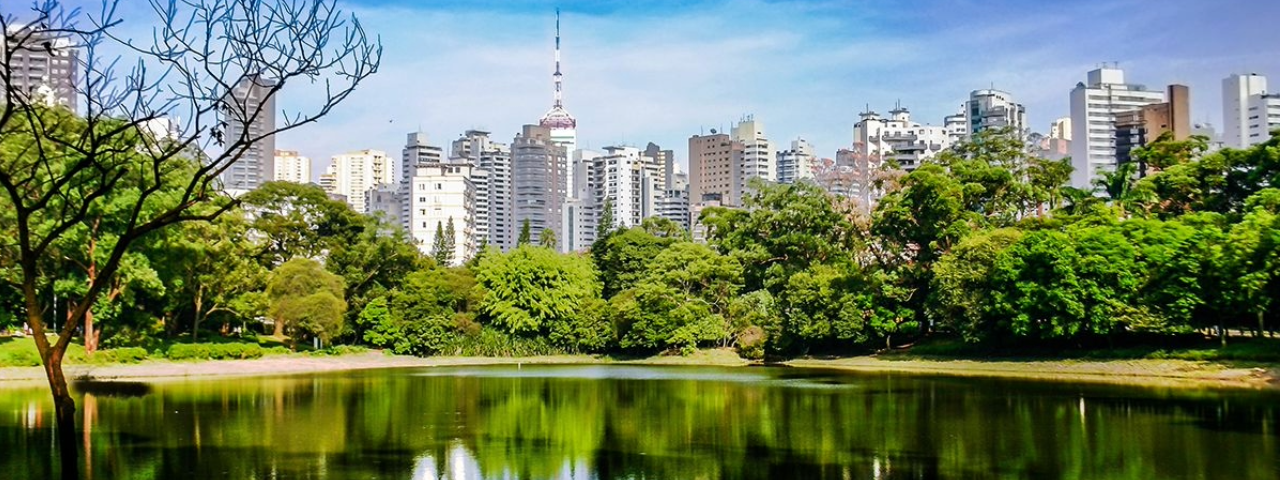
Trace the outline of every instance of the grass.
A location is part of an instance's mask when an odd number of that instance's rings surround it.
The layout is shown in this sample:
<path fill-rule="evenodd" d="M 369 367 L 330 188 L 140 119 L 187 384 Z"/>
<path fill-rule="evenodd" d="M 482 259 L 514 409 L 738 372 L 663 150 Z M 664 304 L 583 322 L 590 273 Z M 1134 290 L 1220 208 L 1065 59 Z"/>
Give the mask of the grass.
<path fill-rule="evenodd" d="M 69 365 L 92 365 L 131 364 L 149 360 L 194 361 L 260 358 L 264 356 L 292 354 L 283 340 L 268 336 L 245 338 L 228 338 L 212 336 L 197 343 L 184 342 L 184 337 L 149 342 L 144 346 L 99 349 L 93 356 L 86 355 L 83 344 L 73 343 L 69 345 L 64 362 Z M 0 337 L 0 367 L 32 367 L 42 365 L 33 337 Z M 337 345 L 314 351 L 299 344 L 299 354 L 318 356 L 335 356 L 367 352 L 365 347 Z"/>
<path fill-rule="evenodd" d="M 910 347 L 879 354 L 879 358 L 889 360 L 1088 360 L 1096 361 L 1149 359 L 1154 360 L 1179 360 L 1239 363 L 1280 363 L 1280 338 L 1232 337 L 1224 348 L 1217 339 L 1188 339 L 1184 337 L 1161 343 L 1156 339 L 1146 339 L 1114 347 L 1085 348 L 1069 346 L 1049 347 L 1007 347 L 1003 348 L 972 344 L 953 337 L 938 336 L 925 339 Z"/>

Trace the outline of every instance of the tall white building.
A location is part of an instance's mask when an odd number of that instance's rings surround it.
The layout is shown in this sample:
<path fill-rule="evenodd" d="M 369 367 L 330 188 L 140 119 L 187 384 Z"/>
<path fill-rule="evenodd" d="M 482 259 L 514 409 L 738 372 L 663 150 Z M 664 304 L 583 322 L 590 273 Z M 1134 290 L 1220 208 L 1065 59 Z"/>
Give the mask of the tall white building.
<path fill-rule="evenodd" d="M 369 191 L 383 185 L 394 184 L 393 165 L 386 153 L 379 150 L 360 150 L 332 157 L 331 163 L 322 177 L 322 185 L 330 195 L 342 195 L 353 209 L 361 213 L 369 213 L 367 198 Z"/>
<path fill-rule="evenodd" d="M 1141 109 L 1145 106 L 1163 102 L 1165 94 L 1161 91 L 1151 91 L 1141 85 L 1125 83 L 1124 71 L 1114 67 L 1103 67 L 1088 72 L 1086 82 L 1078 83 L 1071 93 L 1071 154 L 1073 170 L 1071 184 L 1077 188 L 1091 188 L 1092 182 L 1101 172 L 1114 170 L 1117 162 L 1116 131 L 1116 115 Z"/>
<path fill-rule="evenodd" d="M 77 113 L 78 101 L 76 90 L 80 65 L 78 48 L 66 36 L 59 36 L 49 32 L 33 31 L 18 25 L 10 25 L 6 32 L 6 41 L 0 44 L 0 54 L 11 54 L 7 78 L 11 83 L 5 85 L 5 79 L 0 77 L 0 87 L 17 95 L 24 95 L 29 104 L 61 105 Z M 19 39 L 30 36 L 22 41 L 22 48 L 14 48 L 12 52 L 7 52 Z"/>
<path fill-rule="evenodd" d="M 951 136 L 945 127 L 926 125 L 911 121 L 909 110 L 898 105 L 886 119 L 871 111 L 861 113 L 859 122 L 854 126 L 854 147 L 866 155 L 885 160 L 892 159 L 904 170 L 913 170 L 951 145 Z"/>
<path fill-rule="evenodd" d="M 276 150 L 274 158 L 274 174 L 273 179 L 276 181 L 283 181 L 304 184 L 311 183 L 311 160 L 307 157 L 301 155 L 296 151 Z"/>
<path fill-rule="evenodd" d="M 996 129 L 1009 128 L 1021 137 L 1025 137 L 1027 130 L 1024 106 L 1014 101 L 1010 93 L 993 89 L 973 90 L 965 107 L 967 134 L 972 135 L 988 129 Z"/>
<path fill-rule="evenodd" d="M 447 226 L 451 220 L 454 226 L 454 251 L 451 265 L 459 265 L 474 256 L 476 247 L 474 228 L 474 220 L 476 188 L 473 182 L 472 167 L 469 163 L 433 163 L 417 165 L 409 183 L 408 197 L 403 200 L 408 206 L 408 233 L 424 254 L 432 254 L 436 232 L 441 229 L 447 232 Z"/>
<path fill-rule="evenodd" d="M 968 103 L 966 102 L 961 104 L 957 113 L 944 117 L 944 128 L 948 135 L 951 144 L 957 143 L 968 137 L 969 133 L 968 118 L 967 111 Z"/>
<path fill-rule="evenodd" d="M 563 206 L 561 231 L 563 252 L 587 250 L 595 241 L 598 216 L 601 211 L 600 206 L 595 204 L 595 183 L 593 173 L 595 159 L 603 155 L 599 152 L 581 149 L 572 152 L 570 165 L 572 182 L 569 186 L 570 194 Z"/>
<path fill-rule="evenodd" d="M 644 218 L 655 215 L 655 200 L 658 195 L 655 190 L 656 176 L 650 167 L 654 162 L 652 158 L 643 155 L 641 151 L 632 147 L 605 147 L 605 154 L 594 159 L 591 171 L 594 194 L 593 203 L 598 209 L 602 208 L 607 198 L 612 201 L 615 227 L 625 228 L 639 225 Z"/>
<path fill-rule="evenodd" d="M 665 192 L 656 202 L 654 216 L 670 220 L 681 226 L 686 231 L 690 230 L 690 202 L 688 186 L 688 175 L 682 172 L 675 171 L 669 178 Z"/>
<path fill-rule="evenodd" d="M 276 127 L 274 91 L 277 82 L 254 75 L 242 79 L 232 90 L 222 110 L 223 118 L 226 122 L 225 143 L 230 144 L 238 141 L 251 142 L 240 158 L 226 168 L 222 176 L 224 188 L 234 191 L 246 191 L 253 190 L 274 177 L 275 139 L 273 133 Z"/>
<path fill-rule="evenodd" d="M 1271 131 L 1280 129 L 1280 93 L 1268 93 L 1267 77 L 1259 74 L 1234 74 L 1223 80 L 1223 104 L 1224 126 L 1223 140 L 1227 147 L 1244 148 L 1264 142 L 1271 137 Z"/>
<path fill-rule="evenodd" d="M 736 157 L 731 167 L 737 169 L 732 172 L 731 198 L 740 204 L 749 192 L 750 179 L 759 178 L 768 182 L 773 182 L 777 181 L 776 155 L 775 150 L 765 134 L 762 122 L 755 120 L 753 116 L 747 116 L 732 128 L 731 137 L 734 142 L 741 145 L 741 151 L 736 153 Z"/>
<path fill-rule="evenodd" d="M 787 184 L 814 178 L 815 158 L 813 146 L 801 137 L 791 142 L 790 149 L 779 151 L 777 155 L 777 183 Z"/>
<path fill-rule="evenodd" d="M 452 143 L 450 163 L 466 163 L 472 165 L 471 175 L 475 191 L 475 242 L 478 248 L 483 244 L 507 251 L 514 243 L 512 224 L 510 149 L 506 144 L 492 141 L 488 132 L 477 130 L 467 130 L 462 137 Z"/>

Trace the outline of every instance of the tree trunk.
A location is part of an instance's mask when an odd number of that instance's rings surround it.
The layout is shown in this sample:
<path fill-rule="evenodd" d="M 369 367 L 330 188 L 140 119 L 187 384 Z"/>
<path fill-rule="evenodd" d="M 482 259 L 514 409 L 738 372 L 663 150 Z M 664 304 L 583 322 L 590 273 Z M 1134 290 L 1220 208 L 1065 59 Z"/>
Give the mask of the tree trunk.
<path fill-rule="evenodd" d="M 98 345 L 98 333 L 100 332 L 95 331 L 92 311 L 90 310 L 86 311 L 84 319 L 84 340 L 86 355 L 91 357 L 95 351 L 96 352 Z"/>
<path fill-rule="evenodd" d="M 54 401 L 56 425 L 63 480 L 74 480 L 79 478 L 78 446 L 75 421 L 75 404 L 74 399 L 71 395 L 62 369 L 63 351 L 53 350 L 45 359 L 45 368 Z"/>
<path fill-rule="evenodd" d="M 284 323 L 279 319 L 275 319 L 274 324 L 274 337 L 281 340 L 284 336 Z"/>
<path fill-rule="evenodd" d="M 1258 326 L 1258 337 L 1262 337 L 1266 331 L 1265 326 L 1265 310 L 1261 309 L 1257 312 Z"/>
<path fill-rule="evenodd" d="M 198 332 L 199 326 L 203 318 L 202 299 L 203 301 L 203 286 L 197 288 L 194 300 L 195 308 L 193 319 L 192 342 L 195 343 L 198 339 Z"/>

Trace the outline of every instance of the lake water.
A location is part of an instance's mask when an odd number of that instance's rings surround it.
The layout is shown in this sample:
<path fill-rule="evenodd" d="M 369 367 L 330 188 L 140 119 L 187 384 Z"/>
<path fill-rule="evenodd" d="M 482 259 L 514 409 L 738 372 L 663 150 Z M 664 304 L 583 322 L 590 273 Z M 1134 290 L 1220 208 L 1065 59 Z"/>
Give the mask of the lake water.
<path fill-rule="evenodd" d="M 299 376 L 167 383 L 115 392 L 83 393 L 78 402 L 88 449 L 86 478 L 101 479 L 552 479 L 628 479 L 767 478 L 844 479 L 1010 478 L 1059 479 L 1280 478 L 1280 396 L 1273 393 L 1164 389 L 854 373 L 799 369 L 608 366 L 499 366 L 382 370 Z M 52 408 L 45 389 L 0 389 L 0 478 L 54 478 Z"/>

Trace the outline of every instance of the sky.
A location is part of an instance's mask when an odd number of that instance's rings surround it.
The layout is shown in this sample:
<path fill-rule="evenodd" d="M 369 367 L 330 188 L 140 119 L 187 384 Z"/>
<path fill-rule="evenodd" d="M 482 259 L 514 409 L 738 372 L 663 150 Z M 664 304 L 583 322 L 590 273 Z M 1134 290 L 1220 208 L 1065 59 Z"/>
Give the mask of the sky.
<path fill-rule="evenodd" d="M 561 9 L 565 107 L 577 118 L 580 148 L 658 143 L 685 162 L 688 136 L 723 128 L 748 114 L 763 122 L 766 135 L 782 148 L 802 136 L 824 157 L 850 145 L 856 116 L 868 106 L 882 114 L 900 101 L 920 123 L 940 125 L 944 116 L 956 112 L 971 90 L 992 87 L 1010 92 L 1025 106 L 1032 131 L 1046 132 L 1051 120 L 1069 115 L 1069 90 L 1102 62 L 1119 62 L 1128 80 L 1157 90 L 1172 82 L 1191 86 L 1193 121 L 1221 126 L 1221 80 L 1232 72 L 1265 73 L 1280 85 L 1280 3 L 1273 0 L 1133 0 L 1033 1 L 983 0 L 858 1 L 798 0 L 573 1 L 340 0 L 384 46 L 381 70 L 327 117 L 316 124 L 279 136 L 276 148 L 300 151 L 314 160 L 313 177 L 318 177 L 331 156 L 351 150 L 380 149 L 398 158 L 408 132 L 426 131 L 432 143 L 443 147 L 469 129 L 479 128 L 508 143 L 524 124 L 535 123 L 551 107 L 555 8 Z M 317 89 L 301 84 L 284 90 L 278 106 L 286 111 L 314 104 Z M 123 0 L 125 27 L 149 33 L 149 12 Z"/>

